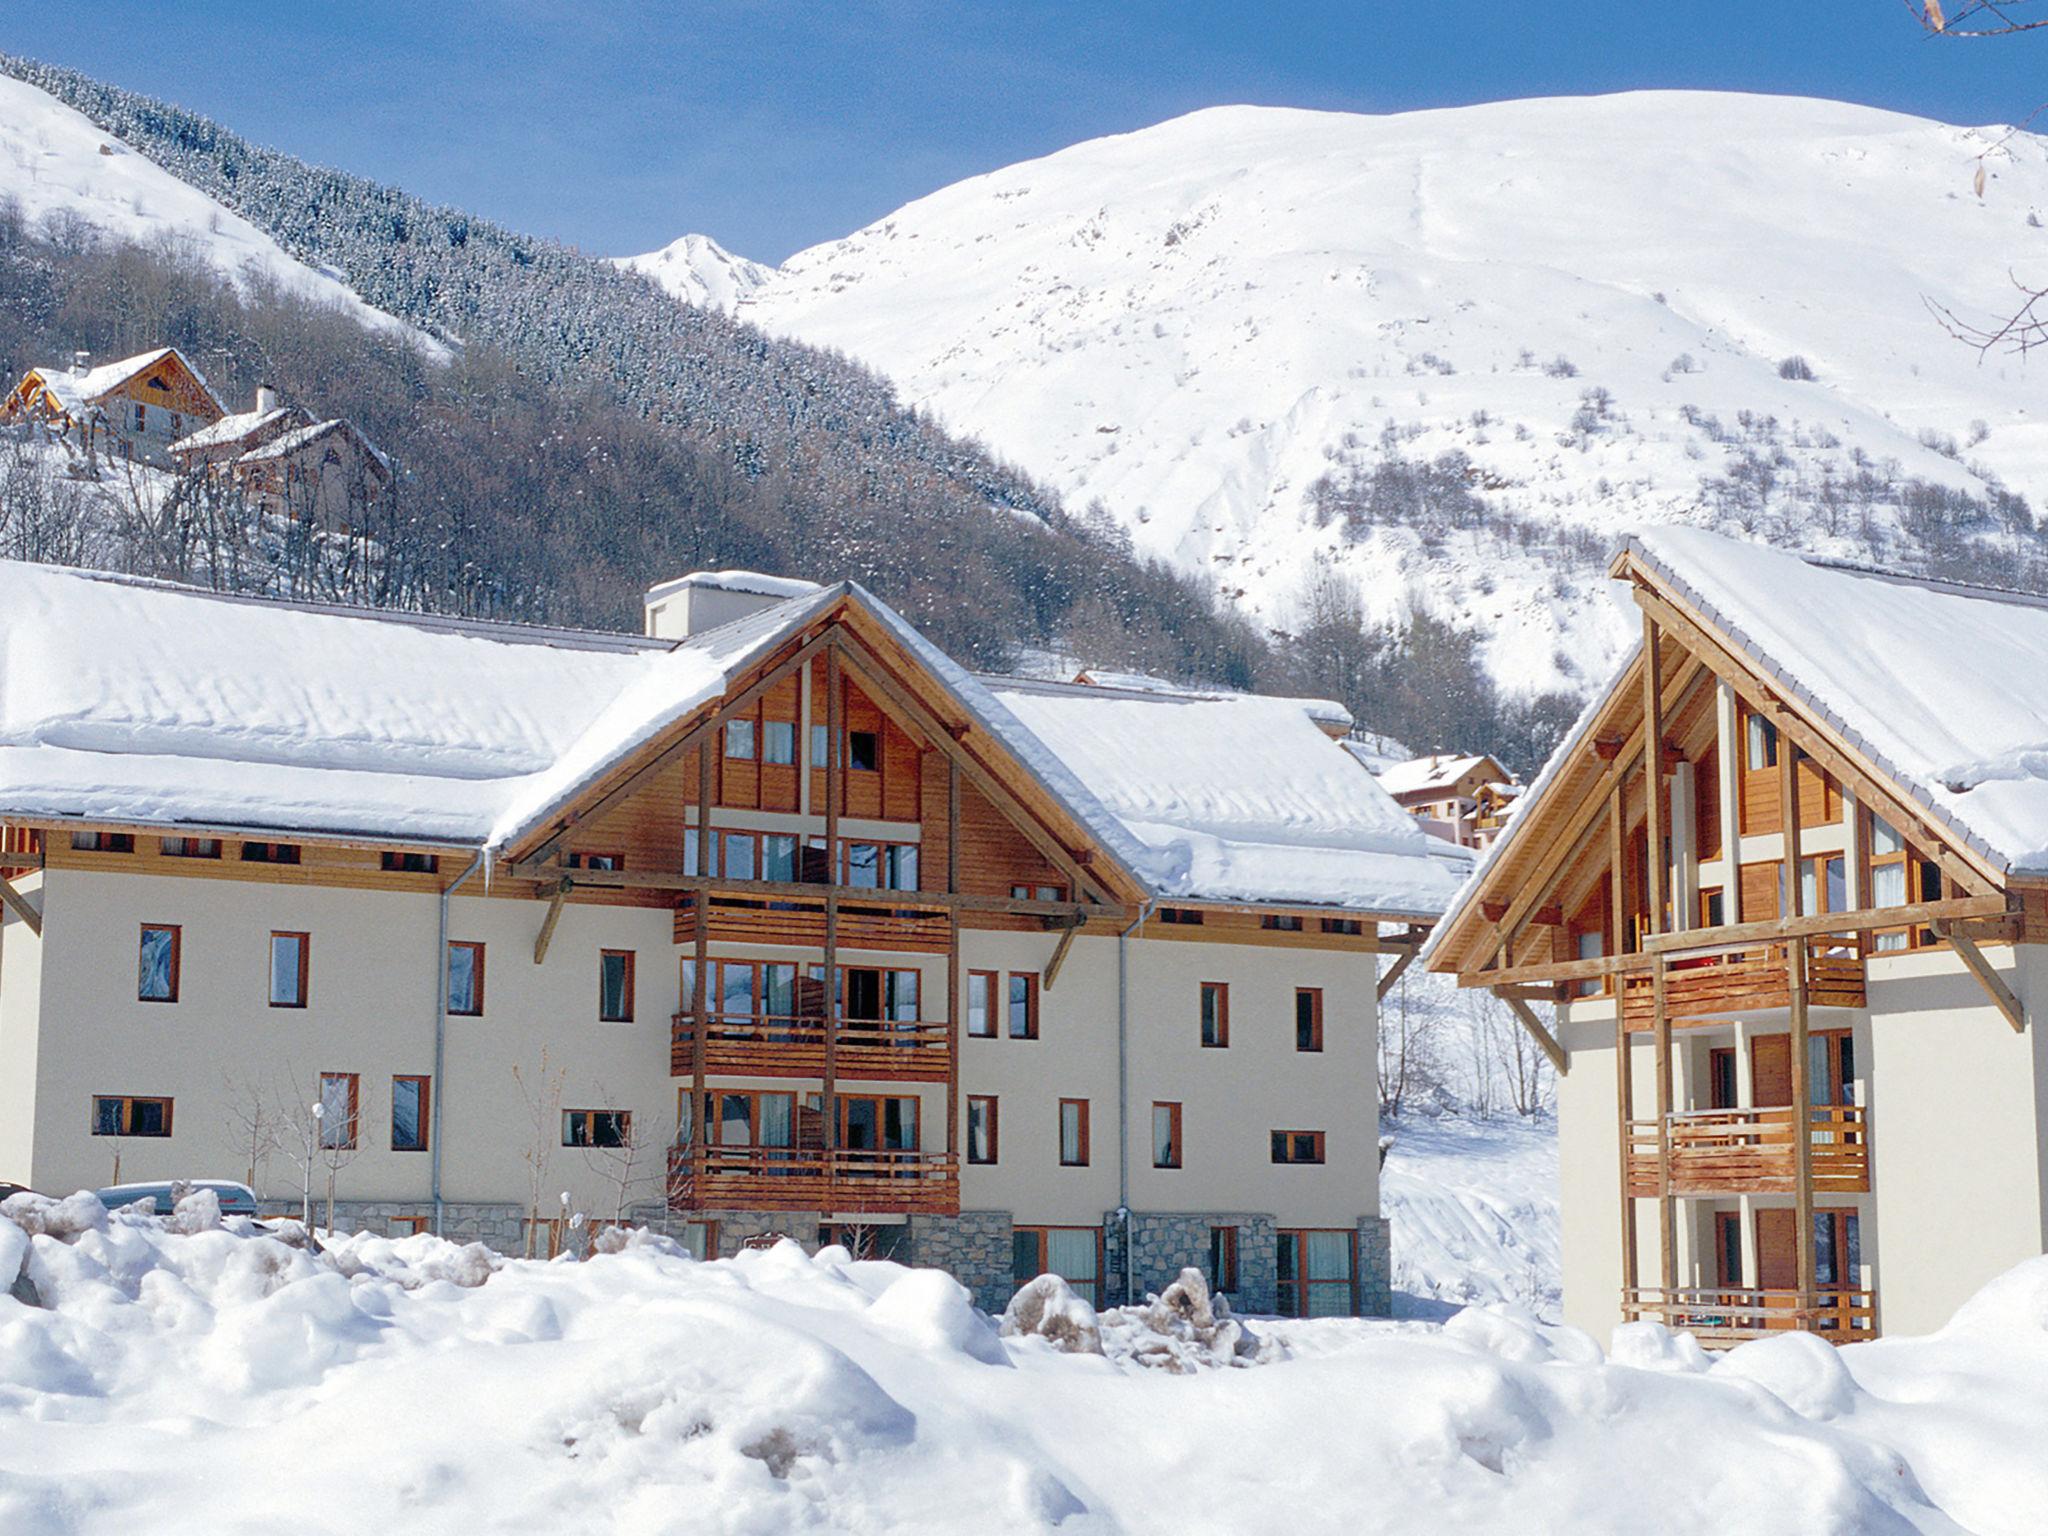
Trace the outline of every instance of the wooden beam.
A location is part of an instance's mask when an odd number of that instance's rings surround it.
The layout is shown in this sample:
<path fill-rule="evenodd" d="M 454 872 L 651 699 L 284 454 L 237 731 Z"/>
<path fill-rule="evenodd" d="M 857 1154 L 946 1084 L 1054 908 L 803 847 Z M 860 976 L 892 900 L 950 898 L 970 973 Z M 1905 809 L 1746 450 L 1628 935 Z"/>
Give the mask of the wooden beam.
<path fill-rule="evenodd" d="M 756 899 L 823 899 L 825 886 L 807 882 L 750 881 L 646 870 L 609 871 L 580 869 L 574 872 L 577 885 L 584 889 L 655 890 L 683 894 L 700 892 Z M 1072 914 L 1075 902 L 977 896 L 967 893 L 918 890 L 897 892 L 876 887 L 848 888 L 855 899 L 867 898 L 880 905 L 978 911 L 1011 916 L 1062 917 Z M 521 860 L 506 871 L 510 878 L 550 882 L 564 874 L 563 865 Z M 1101 917 L 1114 918 L 1126 908 L 1096 909 Z"/>
<path fill-rule="evenodd" d="M 694 972 L 692 994 L 693 1025 L 691 1058 L 692 1078 L 692 1167 L 701 1166 L 703 1149 L 710 1143 L 706 1100 L 709 982 L 709 898 L 703 891 L 695 895 L 695 919 L 693 935 Z M 710 842 L 710 808 L 713 795 L 712 753 L 708 745 L 698 752 L 698 872 L 709 870 L 712 858 Z"/>
<path fill-rule="evenodd" d="M 1625 1296 L 1639 1286 L 1638 1239 L 1628 1163 L 1632 1147 L 1633 1097 L 1631 1042 L 1625 1019 L 1617 1006 L 1616 1017 L 1616 1056 L 1618 1131 L 1620 1147 L 1620 1208 L 1622 1220 L 1622 1283 Z"/>
<path fill-rule="evenodd" d="M 1050 992 L 1065 961 L 1079 927 L 1071 926 L 1064 929 L 1043 972 L 1041 987 L 1043 991 Z"/>
<path fill-rule="evenodd" d="M 1803 914 L 1800 811 L 1797 772 L 1798 748 L 1783 730 L 1777 732 L 1781 805 L 1781 885 L 1780 916 L 1797 921 Z M 1739 861 L 1735 883 L 1739 883 Z"/>
<path fill-rule="evenodd" d="M 1419 946 L 1412 946 L 1399 951 L 1393 965 L 1378 978 L 1376 998 L 1383 1001 L 1399 981 L 1405 971 L 1415 959 L 1419 951 Z"/>
<path fill-rule="evenodd" d="M 1817 1283 L 1817 1258 L 1814 1239 L 1812 1160 L 1812 1087 L 1809 1056 L 1809 1027 L 1806 977 L 1808 948 L 1806 937 L 1796 936 L 1787 943 L 1787 959 L 1790 1012 L 1789 1039 L 1794 1133 L 1792 1137 L 1795 1240 L 1797 1244 L 1797 1278 L 1800 1327 L 1806 1327 L 1806 1311 L 1814 1305 Z M 1780 736 L 1781 760 L 1790 744 Z"/>
<path fill-rule="evenodd" d="M 960 1072 L 961 1042 L 959 1024 L 961 987 L 958 907 L 948 912 L 947 993 L 945 1012 L 948 1042 L 946 1100 L 946 1147 L 949 1155 L 958 1155 L 961 1132 Z M 946 886 L 949 897 L 959 894 L 960 773 L 957 762 L 947 758 L 947 824 Z M 995 998 L 989 998 L 989 1008 L 995 1008 Z"/>
<path fill-rule="evenodd" d="M 1664 716 L 1661 707 L 1661 639 L 1655 620 L 1647 611 L 1642 615 L 1643 641 L 1644 768 L 1646 791 L 1646 850 L 1648 926 L 1653 936 L 1664 931 L 1665 884 L 1668 871 L 1664 851 L 1664 770 L 1662 750 Z"/>
<path fill-rule="evenodd" d="M 1974 940 L 1951 923 L 1937 922 L 1932 926 L 1936 935 L 1949 943 L 1978 981 L 2015 1032 L 2025 1032 L 2025 1009 L 2010 987 L 1992 966 Z"/>
<path fill-rule="evenodd" d="M 1537 1017 L 1526 1001 L 1511 992 L 1496 992 L 1541 1049 L 1560 1077 L 1567 1075 L 1569 1070 L 1568 1058 L 1562 1046 Z"/>
<path fill-rule="evenodd" d="M 1913 926 L 1938 921 L 2005 917 L 2010 909 L 2007 897 L 2000 893 L 1838 913 L 1820 913 L 1742 923 L 1653 937 L 1643 947 L 1651 953 L 1718 947 L 1763 940 L 1851 933 L 1883 928 Z"/>
<path fill-rule="evenodd" d="M 566 877 L 557 883 L 549 899 L 549 903 L 534 945 L 533 960 L 536 965 L 543 963 L 568 895 L 572 887 L 572 881 Z"/>
<path fill-rule="evenodd" d="M 841 661 L 842 647 L 836 638 L 826 651 L 827 729 L 825 840 L 828 867 L 823 954 L 825 1032 L 821 1099 L 824 1118 L 823 1139 L 827 1150 L 838 1149 L 840 1112 L 837 1102 L 837 1039 L 840 1029 L 841 1000 L 838 967 L 838 888 L 841 877 L 840 818 L 844 788 L 844 678 Z"/>
<path fill-rule="evenodd" d="M 1658 1201 L 1660 1260 L 1659 1284 L 1669 1290 L 1679 1286 L 1676 1270 L 1676 1216 L 1672 1185 L 1671 1117 L 1673 1108 L 1672 1053 L 1671 1026 L 1667 1003 L 1666 962 L 1659 956 L 1653 966 L 1653 1014 L 1658 1163 Z"/>
<path fill-rule="evenodd" d="M 9 879 L 0 876 L 0 899 L 38 938 L 43 934 L 42 914 Z"/>

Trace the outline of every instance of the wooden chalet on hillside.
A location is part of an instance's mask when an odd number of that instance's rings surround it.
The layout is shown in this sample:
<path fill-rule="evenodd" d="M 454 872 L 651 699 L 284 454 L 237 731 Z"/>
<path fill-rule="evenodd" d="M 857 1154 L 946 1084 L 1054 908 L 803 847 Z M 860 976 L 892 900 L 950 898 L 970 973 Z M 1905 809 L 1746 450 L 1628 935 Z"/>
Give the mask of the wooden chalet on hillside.
<path fill-rule="evenodd" d="M 1717 1344 L 1791 1327 L 1842 1340 L 1938 1327 L 1970 1293 L 2005 1267 L 2048 1248 L 2048 1056 L 2037 1016 L 2048 956 L 2048 603 L 2036 597 L 1839 566 L 1681 528 L 1631 538 L 1612 566 L 1642 611 L 1642 647 L 1557 751 L 1425 950 L 1427 965 L 1508 999 L 1559 1060 L 1567 1318 L 1595 1330 L 1626 1318 L 1659 1318 Z M 1555 1000 L 1558 1034 L 1552 1041 L 1527 1005 Z"/>
<path fill-rule="evenodd" d="M 225 411 L 205 379 L 176 348 L 164 347 L 95 367 L 83 353 L 74 357 L 71 367 L 41 366 L 30 369 L 0 404 L 0 420 L 35 422 L 88 457 L 104 453 L 161 466 L 170 464 L 172 444 L 221 419 Z"/>

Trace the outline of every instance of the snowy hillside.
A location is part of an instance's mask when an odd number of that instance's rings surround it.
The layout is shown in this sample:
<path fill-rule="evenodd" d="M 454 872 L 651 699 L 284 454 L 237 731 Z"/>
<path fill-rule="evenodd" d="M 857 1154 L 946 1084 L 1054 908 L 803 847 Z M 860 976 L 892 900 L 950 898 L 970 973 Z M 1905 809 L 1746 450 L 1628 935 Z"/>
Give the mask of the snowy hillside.
<path fill-rule="evenodd" d="M 730 313 L 738 302 L 752 294 L 772 276 L 774 269 L 733 254 L 705 235 L 687 234 L 661 250 L 643 255 L 616 259 L 616 265 L 645 274 L 683 302 Z"/>
<path fill-rule="evenodd" d="M 1976 355 L 1941 332 L 1925 301 L 1986 318 L 2009 300 L 2013 267 L 2048 276 L 2048 141 L 2022 134 L 1990 161 L 1984 198 L 1970 195 L 1976 156 L 2000 135 L 1824 101 L 1694 92 L 1525 101 L 1385 117 L 1221 107 L 946 187 L 843 240 L 800 253 L 738 304 L 737 314 L 772 331 L 847 350 L 893 377 L 907 402 L 930 409 L 1084 505 L 1100 500 L 1145 550 L 1170 557 L 1283 625 L 1303 571 L 1324 555 L 1357 572 L 1383 616 L 1416 595 L 1439 615 L 1486 627 L 1494 672 L 1513 687 L 1589 686 L 1624 637 L 1597 567 L 1617 531 L 1648 520 L 1713 520 L 1869 558 L 1913 559 L 1898 487 L 1916 479 L 1984 494 L 1995 475 L 2039 504 L 2048 490 L 2048 433 L 2037 370 Z M 1447 485 L 1477 494 L 1476 506 L 1445 508 Z M 1359 470 L 1346 495 L 1314 490 Z"/>
<path fill-rule="evenodd" d="M 19 1196 L 1 1221 L 0 1331 L 0 1530 L 25 1533 L 500 1532 L 843 1531 L 1155 1533 L 1608 1533 L 2037 1532 L 2048 1495 L 2048 1258 L 2030 1261 L 1984 1289 L 1941 1335 L 1834 1349 L 1807 1335 L 1784 1335 L 1708 1360 L 1688 1338 L 1642 1323 L 1601 1342 L 1504 1307 L 1466 1310 L 1440 1329 L 1342 1319 L 1252 1323 L 1258 1350 L 1235 1366 L 1170 1355 L 1184 1370 L 1148 1368 L 1131 1346 L 1144 1324 L 1103 1322 L 1103 1353 L 1063 1353 L 1044 1337 L 1002 1337 L 947 1276 L 783 1246 L 706 1265 L 648 1236 L 584 1262 L 503 1261 L 429 1237 L 348 1239 L 319 1254 L 188 1201 L 172 1219 L 106 1212 L 88 1195 L 55 1206 Z"/>
<path fill-rule="evenodd" d="M 139 242 L 170 240 L 189 245 L 219 269 L 238 278 L 252 268 L 291 291 L 344 308 L 367 325 L 403 331 L 436 355 L 447 349 L 389 315 L 368 305 L 349 287 L 343 274 L 317 270 L 292 258 L 267 234 L 92 125 L 84 116 L 21 81 L 0 74 L 0 200 L 13 200 L 27 221 L 39 225 L 51 218 L 78 220 L 107 236 Z"/>

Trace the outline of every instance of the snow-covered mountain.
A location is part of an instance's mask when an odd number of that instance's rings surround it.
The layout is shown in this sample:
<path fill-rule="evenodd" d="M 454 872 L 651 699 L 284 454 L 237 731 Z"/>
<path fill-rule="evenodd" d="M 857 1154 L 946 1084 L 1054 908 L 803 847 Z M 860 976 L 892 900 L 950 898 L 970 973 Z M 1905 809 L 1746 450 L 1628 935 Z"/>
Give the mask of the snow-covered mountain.
<path fill-rule="evenodd" d="M 1978 355 L 1943 332 L 1929 303 L 1988 318 L 2013 297 L 2012 269 L 2048 275 L 2048 143 L 1831 102 L 1707 92 L 1523 101 L 1383 117 L 1244 107 L 1209 110 L 949 186 L 844 239 L 798 254 L 738 303 L 736 314 L 774 332 L 842 349 L 889 374 L 906 398 L 1056 486 L 1076 506 L 1099 501 L 1145 550 L 1211 574 L 1218 588 L 1284 626 L 1305 572 L 1323 560 L 1356 572 L 1383 615 L 1412 602 L 1485 630 L 1495 675 L 1519 688 L 1588 687 L 1624 638 L 1624 619 L 1601 590 L 1599 553 L 1627 525 L 1667 519 L 1718 521 L 1867 558 L 1912 558 L 1899 487 L 1916 479 L 1983 495 L 1998 479 L 2040 503 L 2048 486 L 2048 435 L 2038 367 Z M 1981 199 L 1971 192 L 1976 158 L 1998 143 Z"/>
<path fill-rule="evenodd" d="M 775 269 L 730 253 L 707 235 L 687 234 L 662 249 L 642 255 L 615 259 L 618 266 L 645 274 L 683 302 L 730 313 L 739 302 L 752 294 L 773 276 Z"/>
<path fill-rule="evenodd" d="M 292 257 L 272 238 L 235 213 L 99 129 L 78 112 L 20 80 L 0 74 L 0 200 L 11 200 L 26 221 L 39 225 L 50 218 L 77 221 L 109 237 L 142 242 L 172 239 L 201 254 L 215 267 L 238 279 L 254 269 L 287 289 L 344 308 L 367 326 L 400 329 L 433 354 L 445 353 L 443 345 L 364 301 L 348 284 L 346 274 L 312 267 Z"/>

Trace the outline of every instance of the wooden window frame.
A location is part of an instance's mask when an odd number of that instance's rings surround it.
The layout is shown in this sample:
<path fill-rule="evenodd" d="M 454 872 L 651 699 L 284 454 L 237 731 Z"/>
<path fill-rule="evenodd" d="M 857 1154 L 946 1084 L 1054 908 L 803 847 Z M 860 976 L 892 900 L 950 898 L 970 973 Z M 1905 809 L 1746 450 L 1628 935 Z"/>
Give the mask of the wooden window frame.
<path fill-rule="evenodd" d="M 1058 1158 L 1061 1167 L 1081 1168 L 1090 1166 L 1091 1149 L 1089 1100 L 1085 1098 L 1063 1098 L 1058 1101 L 1058 1116 L 1056 1124 Z M 1070 1108 L 1076 1111 L 1077 1138 L 1077 1158 L 1068 1159 L 1065 1132 L 1067 1115 Z"/>
<path fill-rule="evenodd" d="M 1276 1302 L 1283 1317 L 1308 1318 L 1316 1316 L 1309 1302 L 1316 1289 L 1344 1285 L 1349 1293 L 1344 1315 L 1357 1315 L 1359 1268 L 1358 1235 L 1355 1229 L 1304 1229 L 1276 1230 Z M 1311 1233 L 1338 1232 L 1348 1238 L 1349 1274 L 1346 1280 L 1314 1280 L 1308 1274 L 1308 1238 Z M 1291 1242 L 1296 1246 L 1295 1277 L 1290 1280 L 1279 1277 L 1278 1245 Z M 1286 1304 L 1292 1298 L 1297 1310 L 1288 1311 Z"/>
<path fill-rule="evenodd" d="M 1325 935 L 1363 936 L 1363 920 L 1355 918 L 1325 918 L 1320 919 L 1320 931 Z"/>
<path fill-rule="evenodd" d="M 201 860 L 219 860 L 222 856 L 222 840 L 215 838 L 184 836 L 159 837 L 159 857 Z"/>
<path fill-rule="evenodd" d="M 96 1136 L 121 1137 L 137 1137 L 143 1139 L 168 1139 L 173 1135 L 174 1097 L 156 1095 L 92 1094 L 91 1135 Z M 133 1129 L 134 1107 L 144 1103 L 161 1104 L 163 1130 L 157 1132 L 141 1132 Z M 100 1130 L 100 1105 L 107 1102 L 117 1102 L 122 1106 L 120 1111 L 121 1129 L 110 1132 Z"/>
<path fill-rule="evenodd" d="M 968 970 L 967 975 L 967 990 L 963 1000 L 963 1032 L 968 1039 L 995 1039 L 1000 1037 L 1000 1013 L 1007 1009 L 1007 994 L 999 987 L 1000 972 L 992 970 Z M 977 980 L 985 984 L 987 989 L 984 1013 L 984 1029 L 975 1029 L 973 1019 L 973 990 Z"/>
<path fill-rule="evenodd" d="M 141 936 L 154 932 L 167 932 L 171 935 L 170 946 L 169 987 L 167 995 L 151 996 L 145 992 L 141 970 L 141 961 L 144 939 L 138 938 L 138 972 L 137 1001 L 146 1003 L 175 1005 L 180 1000 L 182 963 L 182 925 L 143 922 L 140 926 Z"/>
<path fill-rule="evenodd" d="M 346 1140 L 338 1143 L 328 1143 L 328 1123 L 323 1116 L 319 1129 L 319 1150 L 355 1150 L 359 1147 L 361 1124 L 360 1073 L 351 1072 L 320 1072 L 318 1076 L 317 1102 L 324 1106 L 327 1101 L 327 1084 L 331 1081 L 344 1081 L 347 1086 Z"/>
<path fill-rule="evenodd" d="M 1295 992 L 1295 1048 L 1298 1053 L 1323 1053 L 1325 1040 L 1324 1021 L 1324 990 L 1320 987 L 1296 987 Z M 1308 1020 L 1308 1043 L 1303 1044 L 1302 1006 L 1305 999 L 1310 1005 L 1310 1016 Z"/>
<path fill-rule="evenodd" d="M 993 1166 L 1000 1162 L 1000 1129 L 999 1096 L 991 1094 L 971 1094 L 967 1096 L 968 1116 L 965 1162 L 970 1166 Z M 975 1113 L 977 1106 L 984 1112 L 988 1131 L 988 1156 L 976 1156 L 973 1130 Z"/>
<path fill-rule="evenodd" d="M 134 854 L 135 850 L 134 834 L 102 831 L 74 832 L 70 840 L 73 851 L 100 853 Z"/>
<path fill-rule="evenodd" d="M 800 723 L 794 719 L 764 718 L 760 723 L 758 738 L 759 764 L 764 767 L 788 768 L 794 770 L 798 765 L 800 741 Z M 785 760 L 768 756 L 769 733 L 774 727 L 785 727 L 789 733 L 789 755 Z"/>
<path fill-rule="evenodd" d="M 1206 1049 L 1228 1049 L 1230 1042 L 1229 983 L 1205 981 L 1199 984 L 1198 1025 L 1201 1046 Z M 1215 1000 L 1213 1011 L 1214 1029 L 1210 1029 L 1211 1013 L 1210 1000 L 1213 996 Z"/>
<path fill-rule="evenodd" d="M 632 1110 L 623 1108 L 608 1107 L 589 1109 L 562 1109 L 562 1147 L 582 1150 L 619 1150 L 632 1140 Z M 596 1139 L 594 1132 L 599 1116 L 616 1117 L 620 1140 L 605 1143 Z M 580 1121 L 586 1137 L 580 1140 L 572 1139 L 572 1131 Z"/>
<path fill-rule="evenodd" d="M 1162 924 L 1174 926 L 1200 926 L 1205 924 L 1205 914 L 1202 909 L 1182 907 L 1163 907 L 1158 910 Z"/>
<path fill-rule="evenodd" d="M 730 761 L 758 763 L 760 747 L 759 734 L 755 717 L 751 713 L 727 720 L 720 732 L 722 758 Z M 744 751 L 734 751 L 739 732 L 745 733 Z"/>
<path fill-rule="evenodd" d="M 1069 899 L 1067 887 L 1063 884 L 1013 883 L 1010 888 L 1010 899 L 1015 900 L 1033 900 L 1053 902 L 1063 902 Z"/>
<path fill-rule="evenodd" d="M 383 850 L 380 855 L 380 868 L 385 872 L 419 874 L 439 874 L 439 855 L 415 851 L 397 850 Z"/>
<path fill-rule="evenodd" d="M 272 930 L 269 936 L 269 963 L 267 967 L 266 986 L 269 1007 L 302 1010 L 309 1006 L 310 988 L 310 932 Z M 276 995 L 276 944 L 281 939 L 297 940 L 296 1000 L 280 1001 Z"/>
<path fill-rule="evenodd" d="M 1725 1290 L 1739 1290 L 1745 1288 L 1740 1266 L 1743 1252 L 1742 1233 L 1742 1211 L 1713 1211 L 1713 1236 L 1716 1284 Z M 1732 1228 L 1734 1239 L 1734 1253 L 1737 1263 L 1736 1273 L 1728 1273 L 1729 1235 Z"/>
<path fill-rule="evenodd" d="M 431 1100 L 432 1080 L 430 1076 L 421 1074 L 399 1074 L 393 1076 L 393 1110 L 391 1118 L 391 1150 L 395 1152 L 425 1152 L 430 1150 L 431 1138 Z M 402 1083 L 416 1084 L 418 1092 L 418 1127 L 419 1135 L 417 1143 L 401 1145 L 397 1138 L 398 1118 L 396 1111 L 397 1088 Z"/>
<path fill-rule="evenodd" d="M 636 1008 L 636 950 L 607 948 L 600 950 L 600 961 L 598 1015 L 600 1022 L 629 1024 L 635 1022 Z M 606 1011 L 605 965 L 612 958 L 623 958 L 623 1014 L 614 1015 Z"/>
<path fill-rule="evenodd" d="M 302 844 L 287 842 L 245 840 L 240 844 L 239 859 L 245 863 L 286 866 L 296 866 L 302 862 Z"/>
<path fill-rule="evenodd" d="M 623 853 L 607 850 L 572 850 L 567 854 L 566 867 L 573 870 L 584 869 L 611 872 L 623 871 L 626 867 L 626 861 Z"/>
<path fill-rule="evenodd" d="M 1302 932 L 1305 924 L 1299 914 L 1274 913 L 1263 913 L 1260 917 L 1260 928 L 1265 931 Z"/>
<path fill-rule="evenodd" d="M 1182 1103 L 1178 1101 L 1154 1101 L 1152 1106 L 1153 1114 L 1153 1168 L 1163 1170 L 1178 1170 L 1184 1166 L 1184 1152 L 1182 1136 Z M 1168 1132 L 1167 1161 L 1161 1161 L 1158 1143 L 1158 1124 L 1161 1109 L 1167 1112 Z"/>
<path fill-rule="evenodd" d="M 1326 1164 L 1326 1132 L 1317 1130 L 1276 1129 L 1271 1132 L 1271 1162 L 1277 1166 L 1319 1166 Z M 1309 1155 L 1304 1157 L 1296 1155 L 1303 1138 L 1307 1138 Z"/>
<path fill-rule="evenodd" d="M 848 728 L 844 730 L 845 744 L 844 768 L 846 772 L 869 772 L 880 773 L 883 768 L 885 746 L 884 741 L 885 731 L 879 726 L 873 730 L 859 730 Z M 858 737 L 868 737 L 873 743 L 873 761 L 865 766 L 855 761 L 854 744 Z"/>
<path fill-rule="evenodd" d="M 483 1016 L 486 1004 L 485 980 L 486 944 L 482 941 L 449 940 L 448 945 L 451 959 L 448 968 L 448 977 L 451 983 L 453 975 L 452 956 L 457 949 L 472 951 L 474 956 L 472 974 L 473 980 L 472 993 L 474 1006 L 467 1008 L 455 1008 L 452 998 L 448 999 L 447 1013 L 452 1017 L 474 1018 Z"/>
<path fill-rule="evenodd" d="M 1219 1294 L 1234 1295 L 1239 1291 L 1239 1258 L 1240 1230 L 1236 1224 L 1219 1224 L 1210 1226 L 1210 1245 L 1209 1278 L 1212 1291 Z"/>
<path fill-rule="evenodd" d="M 1006 1038 L 1018 1040 L 1037 1040 L 1040 1036 L 1039 997 L 1040 979 L 1034 972 L 1008 972 L 1005 977 L 1003 993 L 1003 1031 Z M 1025 1030 L 1021 1034 L 1014 1029 L 1012 987 L 1017 980 L 1025 983 Z"/>

